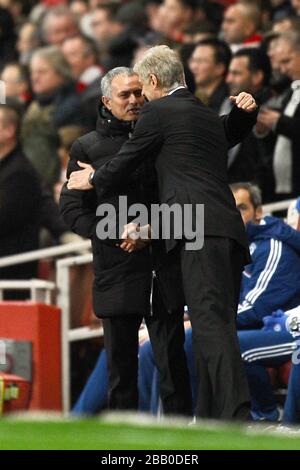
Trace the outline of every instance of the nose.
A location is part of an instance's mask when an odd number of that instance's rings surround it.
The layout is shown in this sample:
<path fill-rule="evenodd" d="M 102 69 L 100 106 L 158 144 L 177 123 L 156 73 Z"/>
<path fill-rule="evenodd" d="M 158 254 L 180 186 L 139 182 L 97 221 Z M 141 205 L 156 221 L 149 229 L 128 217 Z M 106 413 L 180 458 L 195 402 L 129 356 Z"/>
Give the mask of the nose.
<path fill-rule="evenodd" d="M 130 104 L 136 104 L 137 102 L 137 98 L 134 93 L 131 93 L 129 99 Z"/>

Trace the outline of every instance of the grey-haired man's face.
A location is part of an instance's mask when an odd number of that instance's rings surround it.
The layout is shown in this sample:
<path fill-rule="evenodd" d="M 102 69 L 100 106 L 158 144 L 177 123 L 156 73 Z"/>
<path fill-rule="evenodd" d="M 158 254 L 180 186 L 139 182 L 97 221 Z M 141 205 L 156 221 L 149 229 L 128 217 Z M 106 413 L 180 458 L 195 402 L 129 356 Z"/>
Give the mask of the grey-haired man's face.
<path fill-rule="evenodd" d="M 130 77 L 123 75 L 119 75 L 114 77 L 111 84 L 111 98 L 103 97 L 102 101 L 115 117 L 120 120 L 129 121 L 137 120 L 140 111 L 144 103 L 144 98 L 142 94 L 142 86 L 137 75 L 130 76 Z"/>

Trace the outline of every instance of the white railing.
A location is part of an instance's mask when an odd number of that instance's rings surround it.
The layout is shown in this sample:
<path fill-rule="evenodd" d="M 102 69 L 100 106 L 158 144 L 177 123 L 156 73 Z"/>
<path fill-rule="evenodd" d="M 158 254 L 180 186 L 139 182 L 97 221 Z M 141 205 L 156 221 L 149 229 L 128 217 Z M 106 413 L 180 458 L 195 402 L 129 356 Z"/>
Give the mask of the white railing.
<path fill-rule="evenodd" d="M 290 205 L 295 199 L 290 199 L 288 200 L 280 201 L 263 205 L 263 214 L 266 215 L 271 215 L 275 212 L 281 211 L 288 210 L 288 209 Z"/>

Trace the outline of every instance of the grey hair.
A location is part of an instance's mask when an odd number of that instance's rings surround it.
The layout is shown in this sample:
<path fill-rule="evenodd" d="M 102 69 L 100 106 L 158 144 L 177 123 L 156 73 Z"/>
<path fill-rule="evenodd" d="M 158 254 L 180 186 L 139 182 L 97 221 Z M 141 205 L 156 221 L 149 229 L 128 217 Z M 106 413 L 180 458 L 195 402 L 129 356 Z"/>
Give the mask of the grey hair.
<path fill-rule="evenodd" d="M 150 74 L 157 76 L 159 88 L 168 91 L 180 85 L 186 85 L 183 65 L 176 51 L 171 49 L 165 45 L 158 45 L 160 46 L 155 46 L 149 49 L 141 59 L 134 65 L 134 70 L 139 76 L 143 82 L 148 83 L 150 82 Z"/>
<path fill-rule="evenodd" d="M 295 30 L 290 30 L 292 31 L 287 31 L 279 35 L 278 39 L 276 40 L 279 42 L 282 40 L 288 42 L 292 47 L 298 51 L 300 50 L 300 32 Z"/>
<path fill-rule="evenodd" d="M 33 54 L 31 60 L 35 57 L 39 57 L 49 64 L 55 71 L 59 75 L 64 78 L 65 81 L 70 81 L 73 79 L 72 75 L 72 71 L 70 65 L 66 60 L 62 52 L 58 47 L 54 46 L 46 46 L 48 47 L 43 47 L 36 50 Z"/>
<path fill-rule="evenodd" d="M 261 206 L 262 206 L 262 196 L 260 188 L 256 185 L 249 182 L 236 182 L 238 183 L 234 183 L 230 184 L 231 191 L 234 193 L 241 189 L 248 191 L 250 199 L 251 202 L 254 208 L 256 209 Z"/>
<path fill-rule="evenodd" d="M 101 80 L 101 95 L 110 98 L 112 98 L 112 80 L 116 77 L 122 75 L 128 77 L 129 77 L 133 76 L 138 74 L 131 68 L 125 67 L 117 67 L 113 69 L 112 69 L 103 76 Z"/>

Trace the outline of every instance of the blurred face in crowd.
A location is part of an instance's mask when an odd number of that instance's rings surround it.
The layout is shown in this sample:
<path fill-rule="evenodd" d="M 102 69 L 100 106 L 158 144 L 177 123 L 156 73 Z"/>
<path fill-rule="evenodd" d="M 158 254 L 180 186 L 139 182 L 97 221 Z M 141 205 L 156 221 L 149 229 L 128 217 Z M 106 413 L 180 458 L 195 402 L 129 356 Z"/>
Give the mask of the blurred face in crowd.
<path fill-rule="evenodd" d="M 191 8 L 189 8 L 181 3 L 180 0 L 164 0 L 159 10 L 158 14 L 160 18 L 161 27 L 163 28 L 164 32 L 168 33 L 172 31 L 181 31 L 192 21 L 193 17 L 193 12 Z"/>
<path fill-rule="evenodd" d="M 245 56 L 238 57 L 234 57 L 231 61 L 228 72 L 227 76 L 226 81 L 229 86 L 231 95 L 236 95 L 243 91 L 254 93 L 263 85 L 263 75 L 262 71 L 253 72 L 249 68 L 249 58 Z"/>
<path fill-rule="evenodd" d="M 46 93 L 50 93 L 58 88 L 64 81 L 63 77 L 57 73 L 51 65 L 47 61 L 42 58 L 38 56 L 34 56 L 31 61 L 30 71 L 31 73 L 31 82 L 34 93 L 39 94 Z"/>
<path fill-rule="evenodd" d="M 65 41 L 62 47 L 62 51 L 67 61 L 70 65 L 72 70 L 72 74 L 74 78 L 79 78 L 84 71 L 95 63 L 95 57 L 91 54 L 86 52 L 86 46 L 84 42 L 79 37 L 75 37 Z"/>
<path fill-rule="evenodd" d="M 292 7 L 293 7 L 297 15 L 300 16 L 300 0 L 291 0 Z"/>
<path fill-rule="evenodd" d="M 224 64 L 217 64 L 215 60 L 215 53 L 213 47 L 206 45 L 202 45 L 196 47 L 189 61 L 189 67 L 194 76 L 195 83 L 200 86 L 204 86 L 209 84 L 213 82 L 217 79 L 222 77 L 224 73 L 225 69 Z"/>
<path fill-rule="evenodd" d="M 300 80 L 300 49 L 295 49 L 292 44 L 285 40 L 278 40 L 276 44 L 276 53 L 275 51 L 277 65 L 281 73 L 288 76 L 292 80 Z"/>
<path fill-rule="evenodd" d="M 117 25 L 111 19 L 109 13 L 106 9 L 96 9 L 93 14 L 91 24 L 93 36 L 97 41 L 106 41 L 115 34 L 116 27 Z"/>
<path fill-rule="evenodd" d="M 233 195 L 235 199 L 237 209 L 240 211 L 243 221 L 245 225 L 249 222 L 257 223 L 261 220 L 262 216 L 262 209 L 260 205 L 257 209 L 254 207 L 251 201 L 249 191 L 241 188 L 233 192 Z"/>
<path fill-rule="evenodd" d="M 59 16 L 50 16 L 47 21 L 46 38 L 49 45 L 55 45 L 60 46 L 67 39 L 78 34 L 78 28 L 71 16 L 65 15 Z"/>
<path fill-rule="evenodd" d="M 272 32 L 278 33 L 280 34 L 291 29 L 292 29 L 292 23 L 290 19 L 288 18 L 284 18 L 274 24 L 272 28 Z"/>
<path fill-rule="evenodd" d="M 4 67 L 1 76 L 1 80 L 5 81 L 6 89 L 6 97 L 14 97 L 16 98 L 24 93 L 28 92 L 28 83 L 22 77 L 19 68 L 15 65 L 8 65 Z"/>
<path fill-rule="evenodd" d="M 87 4 L 83 1 L 79 0 L 73 0 L 70 5 L 70 9 L 75 16 L 79 19 L 83 16 L 88 12 L 88 8 Z"/>
<path fill-rule="evenodd" d="M 137 75 L 135 75 L 128 77 L 124 75 L 119 75 L 114 77 L 111 84 L 112 94 L 111 98 L 103 96 L 102 99 L 103 104 L 108 108 L 117 119 L 127 121 L 137 120 L 140 111 L 144 103 L 144 98 L 142 94 L 142 87 Z"/>
<path fill-rule="evenodd" d="M 24 53 L 30 51 L 35 47 L 39 44 L 38 43 L 37 39 L 33 37 L 36 28 L 33 24 L 29 23 L 25 23 L 21 28 L 19 32 L 17 45 L 17 49 L 19 53 Z"/>
<path fill-rule="evenodd" d="M 252 22 L 245 16 L 237 5 L 233 5 L 225 11 L 222 25 L 222 29 L 225 41 L 229 44 L 236 44 L 241 43 L 244 39 L 248 37 L 254 33 L 254 26 Z"/>

